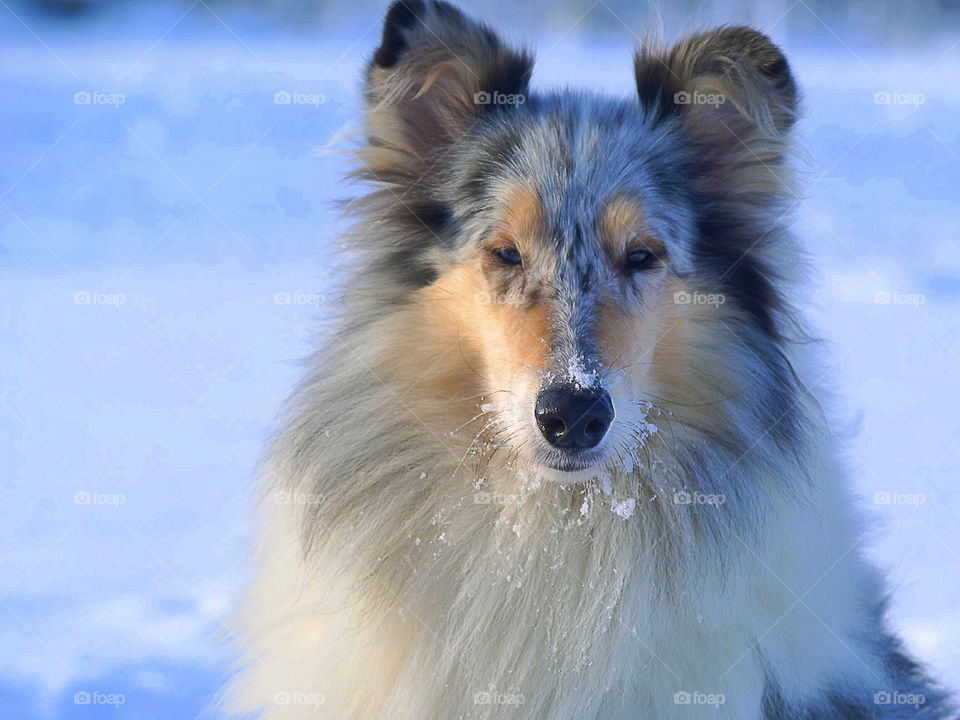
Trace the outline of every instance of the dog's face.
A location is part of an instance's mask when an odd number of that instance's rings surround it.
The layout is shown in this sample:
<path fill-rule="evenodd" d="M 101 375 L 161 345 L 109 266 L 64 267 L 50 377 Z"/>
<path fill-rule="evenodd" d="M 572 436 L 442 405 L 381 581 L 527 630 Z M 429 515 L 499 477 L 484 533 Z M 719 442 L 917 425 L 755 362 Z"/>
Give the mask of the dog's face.
<path fill-rule="evenodd" d="M 485 389 L 498 426 L 528 461 L 561 472 L 580 471 L 624 455 L 649 428 L 647 399 L 658 382 L 655 358 L 666 346 L 665 337 L 680 318 L 676 301 L 689 265 L 691 221 L 686 199 L 662 197 L 647 168 L 622 146 L 630 127 L 595 136 L 571 170 L 570 153 L 581 138 L 563 138 L 558 116 L 550 112 L 529 118 L 508 147 L 514 161 L 486 175 L 481 192 L 465 191 L 454 181 L 451 206 L 474 217 L 461 225 L 462 236 L 450 266 L 427 292 L 457 299 L 457 325 L 485 379 Z M 496 134 L 465 145 L 460 151 L 477 158 L 505 141 Z M 461 166 L 467 178 L 477 165 L 466 161 Z M 581 126 L 594 133 L 591 121 Z"/>
<path fill-rule="evenodd" d="M 631 446 L 632 435 L 646 422 L 640 400 L 653 385 L 651 354 L 671 318 L 671 293 L 676 291 L 676 272 L 684 264 L 682 243 L 665 242 L 686 233 L 664 231 L 684 225 L 682 204 L 673 207 L 676 217 L 651 218 L 642 209 L 652 194 L 630 183 L 603 184 L 593 171 L 602 172 L 602 160 L 596 168 L 581 167 L 589 178 L 563 172 L 563 158 L 526 154 L 520 142 L 517 157 L 532 157 L 539 167 L 521 168 L 514 178 L 498 178 L 502 187 L 493 193 L 490 223 L 469 246 L 459 271 L 470 278 L 462 285 L 481 289 L 473 300 L 481 306 L 471 313 L 485 372 L 500 420 L 536 462 L 558 471 L 576 471 L 590 467 Z M 531 139 L 538 137 L 545 128 L 531 129 Z"/>
<path fill-rule="evenodd" d="M 777 392 L 756 379 L 778 372 L 774 251 L 764 253 L 784 198 L 783 151 L 795 108 L 795 89 L 784 57 L 763 35 L 740 27 L 694 36 L 670 50 L 642 50 L 636 60 L 637 99 L 618 101 L 577 94 L 532 95 L 527 88 L 533 62 L 445 3 L 401 2 L 388 12 L 382 43 L 369 67 L 367 88 L 369 145 L 363 156 L 365 177 L 387 186 L 379 194 L 396 237 L 382 255 L 382 266 L 428 309 L 444 307 L 433 321 L 447 341 L 456 343 L 464 363 L 463 396 L 478 385 L 499 441 L 544 473 L 565 477 L 632 460 L 633 453 L 657 428 L 657 412 L 680 412 L 682 423 L 700 432 L 724 437 L 723 397 L 745 392 Z"/>

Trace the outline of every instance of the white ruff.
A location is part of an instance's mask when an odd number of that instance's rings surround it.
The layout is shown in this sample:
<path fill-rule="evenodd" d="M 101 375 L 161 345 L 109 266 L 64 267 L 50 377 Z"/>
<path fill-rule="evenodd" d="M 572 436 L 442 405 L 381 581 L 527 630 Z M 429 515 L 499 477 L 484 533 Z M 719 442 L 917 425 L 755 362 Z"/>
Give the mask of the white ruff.
<path fill-rule="evenodd" d="M 828 452 L 811 447 L 804 475 L 785 457 L 780 467 L 766 465 L 766 475 L 745 462 L 724 481 L 760 497 L 721 505 L 676 504 L 672 491 L 684 483 L 668 470 L 678 464 L 661 445 L 651 444 L 662 472 L 646 476 L 642 487 L 622 476 L 590 490 L 528 480 L 515 466 L 493 471 L 478 490 L 449 447 L 461 436 L 431 439 L 415 428 L 370 420 L 356 430 L 356 443 L 332 443 L 312 457 L 294 451 L 323 423 L 303 410 L 281 434 L 265 466 L 266 484 L 259 569 L 237 626 L 245 647 L 244 667 L 226 696 L 234 712 L 260 710 L 268 720 L 307 718 L 419 720 L 500 717 L 570 720 L 665 719 L 688 715 L 741 720 L 760 717 L 764 682 L 773 678 L 785 699 L 808 697 L 832 682 L 870 683 L 880 676 L 879 661 L 857 647 L 856 635 L 865 631 L 860 604 L 875 595 L 872 576 L 857 556 L 857 532 L 841 492 L 841 474 Z M 632 514 L 613 510 L 629 497 L 637 500 Z M 376 459 L 357 454 L 367 442 L 379 449 Z M 703 476 L 722 475 L 729 467 L 720 462 Z M 313 386 L 320 407 L 334 400 Z M 324 472 L 354 465 L 355 473 Z M 304 536 L 316 542 L 305 552 Z"/>

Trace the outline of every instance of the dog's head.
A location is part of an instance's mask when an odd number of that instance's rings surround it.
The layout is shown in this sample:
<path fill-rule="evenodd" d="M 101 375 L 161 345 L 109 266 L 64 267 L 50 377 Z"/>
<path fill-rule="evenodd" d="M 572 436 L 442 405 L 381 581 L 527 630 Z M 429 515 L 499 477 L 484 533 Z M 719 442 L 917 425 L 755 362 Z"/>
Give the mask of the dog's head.
<path fill-rule="evenodd" d="M 691 36 L 670 49 L 646 46 L 635 56 L 636 97 L 617 101 L 584 93 L 533 94 L 528 90 L 533 60 L 445 2 L 394 3 L 387 15 L 381 44 L 368 66 L 365 91 L 367 140 L 360 174 L 381 186 L 363 205 L 376 210 L 376 222 L 365 229 L 375 247 L 376 282 L 398 288 L 420 308 L 424 344 L 462 360 L 462 386 L 448 390 L 460 396 L 482 393 L 481 410 L 495 417 L 499 440 L 537 468 L 564 476 L 624 461 L 665 423 L 736 445 L 746 425 L 789 435 L 783 412 L 792 401 L 781 346 L 787 315 L 778 289 L 786 272 L 781 225 L 789 197 L 785 157 L 798 100 L 785 57 L 763 34 L 739 26 Z"/>

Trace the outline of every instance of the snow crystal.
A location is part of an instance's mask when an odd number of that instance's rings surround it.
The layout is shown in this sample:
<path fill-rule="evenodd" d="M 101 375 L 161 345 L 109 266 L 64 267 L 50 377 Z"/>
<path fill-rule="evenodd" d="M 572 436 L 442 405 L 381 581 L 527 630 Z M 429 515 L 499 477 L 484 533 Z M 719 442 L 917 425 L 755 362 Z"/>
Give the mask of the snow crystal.
<path fill-rule="evenodd" d="M 590 388 L 596 386 L 599 380 L 599 375 L 596 370 L 588 371 L 584 368 L 583 359 L 579 356 L 573 356 L 568 360 L 567 369 L 567 373 L 570 379 L 577 385 L 582 388 Z"/>
<path fill-rule="evenodd" d="M 645 438 L 657 433 L 658 431 L 658 426 L 646 420 L 640 420 L 637 424 L 641 432 L 642 437 Z"/>
<path fill-rule="evenodd" d="M 624 519 L 628 519 L 634 515 L 636 507 L 636 499 L 632 498 L 627 498 L 618 503 L 615 498 L 611 498 L 611 508 L 613 512 Z"/>
<path fill-rule="evenodd" d="M 641 439 L 645 439 L 658 432 L 658 426 L 651 422 L 648 418 L 649 413 L 655 409 L 653 403 L 649 401 L 636 401 L 637 405 L 643 410 L 643 415 L 636 423 Z"/>

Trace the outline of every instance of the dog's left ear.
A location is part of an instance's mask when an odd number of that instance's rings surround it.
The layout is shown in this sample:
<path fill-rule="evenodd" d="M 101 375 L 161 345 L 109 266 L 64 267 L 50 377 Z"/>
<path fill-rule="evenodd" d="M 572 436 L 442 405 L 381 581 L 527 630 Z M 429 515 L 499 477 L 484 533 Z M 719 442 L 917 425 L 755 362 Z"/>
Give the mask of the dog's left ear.
<path fill-rule="evenodd" d="M 650 45 L 640 48 L 635 58 L 635 76 L 640 103 L 646 114 L 658 121 L 675 116 L 697 138 L 709 144 L 731 147 L 741 144 L 762 156 L 774 152 L 776 143 L 783 142 L 797 117 L 798 95 L 796 86 L 786 58 L 776 45 L 765 35 L 748 27 L 732 26 L 692 35 L 666 50 Z"/>
<path fill-rule="evenodd" d="M 489 29 L 471 20 L 452 5 L 430 0 L 399 0 L 389 8 L 384 23 L 382 40 L 367 69 L 365 93 L 368 139 L 376 151 L 372 171 L 394 181 L 407 174 L 414 179 L 430 169 L 438 157 L 467 132 L 480 113 L 511 110 L 511 101 L 523 102 L 533 64 L 527 52 L 510 49 Z M 506 98 L 507 104 L 496 104 Z"/>

